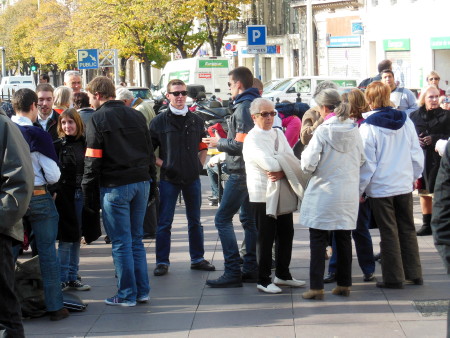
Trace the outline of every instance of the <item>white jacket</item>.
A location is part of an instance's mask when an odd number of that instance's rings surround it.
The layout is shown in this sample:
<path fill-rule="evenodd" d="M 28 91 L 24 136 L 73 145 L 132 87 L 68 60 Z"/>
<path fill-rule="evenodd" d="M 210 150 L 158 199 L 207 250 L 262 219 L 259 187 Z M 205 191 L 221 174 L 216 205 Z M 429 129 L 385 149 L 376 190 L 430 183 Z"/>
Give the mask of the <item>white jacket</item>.
<path fill-rule="evenodd" d="M 366 162 L 361 169 L 360 182 L 360 196 L 364 191 L 370 197 L 378 198 L 394 196 L 409 193 L 413 191 L 413 184 L 416 179 L 420 177 L 423 171 L 424 159 L 423 151 L 420 147 L 413 122 L 407 116 L 404 122 L 402 127 L 398 129 L 392 129 L 379 126 L 365 122 L 361 124 L 360 131 L 363 142 Z M 379 112 L 369 112 L 365 117 L 379 114 Z"/>
<path fill-rule="evenodd" d="M 286 139 L 282 131 L 277 128 L 273 128 L 267 131 L 256 126 L 249 131 L 244 141 L 243 148 L 243 155 L 245 163 L 247 184 L 250 202 L 255 202 L 266 203 L 266 198 L 267 182 L 268 178 L 266 173 L 267 171 L 276 172 L 282 170 L 278 160 L 273 156 L 277 153 L 275 150 L 275 142 L 277 134 L 279 140 L 278 153 L 289 152 L 294 154 Z"/>
<path fill-rule="evenodd" d="M 359 177 L 360 167 L 364 162 L 363 147 L 357 124 L 349 119 L 341 123 L 336 117 L 332 117 L 319 126 L 316 130 L 308 146 L 302 154 L 301 161 L 302 170 L 313 173 L 306 190 L 300 210 L 300 224 L 307 227 L 324 230 L 350 230 L 355 229 L 359 205 Z"/>

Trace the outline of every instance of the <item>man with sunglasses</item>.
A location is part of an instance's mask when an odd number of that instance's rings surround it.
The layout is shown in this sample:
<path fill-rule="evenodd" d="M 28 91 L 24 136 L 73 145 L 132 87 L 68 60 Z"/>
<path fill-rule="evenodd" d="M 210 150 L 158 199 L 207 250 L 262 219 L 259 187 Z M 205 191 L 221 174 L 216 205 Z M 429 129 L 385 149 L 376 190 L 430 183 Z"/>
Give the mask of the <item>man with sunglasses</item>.
<path fill-rule="evenodd" d="M 156 165 L 161 168 L 159 185 L 160 195 L 159 217 L 156 238 L 156 267 L 153 272 L 155 276 L 165 275 L 168 271 L 170 263 L 171 230 L 177 201 L 180 192 L 182 192 L 186 208 L 186 214 L 188 222 L 189 244 L 191 263 L 190 268 L 195 270 L 214 271 L 215 267 L 204 259 L 204 241 L 203 228 L 200 222 L 201 198 L 201 185 L 199 176 L 205 162 L 207 153 L 207 147 L 201 140 L 205 135 L 203 119 L 188 110 L 186 103 L 187 94 L 186 85 L 183 81 L 175 79 L 168 82 L 166 96 L 169 101 L 168 107 L 160 112 L 152 121 L 150 125 L 150 133 L 155 150 L 159 148 L 159 155 L 156 159 Z"/>
<path fill-rule="evenodd" d="M 216 147 L 220 151 L 226 153 L 226 164 L 230 175 L 225 185 L 221 203 L 215 217 L 215 223 L 222 245 L 225 263 L 225 270 L 223 275 L 214 280 L 207 280 L 206 284 L 215 288 L 242 287 L 242 282 L 257 283 L 256 243 L 257 233 L 255 220 L 251 211 L 246 181 L 245 165 L 242 153 L 244 139 L 254 125 L 249 109 L 252 101 L 260 96 L 258 89 L 253 88 L 253 75 L 247 67 L 237 67 L 229 73 L 229 85 L 233 100 L 233 115 L 227 120 L 228 128 L 227 138 L 210 137 L 203 140 L 211 147 Z M 240 267 L 240 256 L 232 221 L 233 217 L 240 209 L 240 220 L 244 229 L 246 249 L 242 271 Z"/>

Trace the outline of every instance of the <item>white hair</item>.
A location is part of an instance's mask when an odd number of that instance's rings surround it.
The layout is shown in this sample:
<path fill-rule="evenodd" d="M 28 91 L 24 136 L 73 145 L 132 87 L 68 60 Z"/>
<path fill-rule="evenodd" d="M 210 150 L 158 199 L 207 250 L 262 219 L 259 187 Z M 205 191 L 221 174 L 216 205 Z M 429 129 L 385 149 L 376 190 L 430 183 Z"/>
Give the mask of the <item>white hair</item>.
<path fill-rule="evenodd" d="M 116 100 L 127 100 L 134 99 L 133 93 L 129 90 L 123 87 L 121 87 L 116 89 Z"/>
<path fill-rule="evenodd" d="M 78 76 L 81 77 L 81 75 L 79 71 L 67 71 L 66 73 L 65 71 L 64 78 L 64 82 L 67 83 L 69 81 L 70 77 L 74 76 Z"/>
<path fill-rule="evenodd" d="M 271 106 L 273 110 L 275 108 L 275 104 L 273 101 L 263 98 L 258 98 L 254 100 L 253 100 L 250 106 L 250 114 L 253 115 L 259 113 L 260 113 L 260 108 L 263 104 L 267 104 Z"/>

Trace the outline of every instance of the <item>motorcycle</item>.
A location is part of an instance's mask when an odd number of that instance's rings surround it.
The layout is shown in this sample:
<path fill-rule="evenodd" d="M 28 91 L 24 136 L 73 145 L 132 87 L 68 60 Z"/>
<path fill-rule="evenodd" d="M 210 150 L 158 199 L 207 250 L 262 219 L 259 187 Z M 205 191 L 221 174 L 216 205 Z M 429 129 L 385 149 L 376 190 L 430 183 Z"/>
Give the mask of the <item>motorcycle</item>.
<path fill-rule="evenodd" d="M 224 106 L 220 101 L 218 101 L 214 95 L 207 99 L 204 91 L 204 86 L 200 85 L 188 85 L 188 96 L 192 98 L 193 102 L 189 109 L 195 114 L 202 118 L 204 122 L 206 130 L 207 129 L 219 123 L 221 125 L 225 132 L 228 130 L 226 119 L 231 116 L 232 112 L 229 108 Z"/>

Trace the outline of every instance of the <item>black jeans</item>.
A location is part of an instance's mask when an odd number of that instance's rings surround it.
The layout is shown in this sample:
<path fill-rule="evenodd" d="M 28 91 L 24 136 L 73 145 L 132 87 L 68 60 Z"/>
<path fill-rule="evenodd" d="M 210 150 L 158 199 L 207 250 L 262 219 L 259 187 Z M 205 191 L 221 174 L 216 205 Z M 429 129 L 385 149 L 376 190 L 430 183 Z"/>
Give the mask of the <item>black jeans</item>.
<path fill-rule="evenodd" d="M 310 262 L 310 288 L 312 289 L 319 290 L 324 288 L 324 284 L 323 280 L 325 268 L 325 254 L 328 243 L 328 231 L 310 228 L 310 253 L 311 257 Z M 337 255 L 336 278 L 338 286 L 351 286 L 352 283 L 351 278 L 352 250 L 351 237 L 351 230 L 334 230 L 333 235 L 336 241 L 337 251 Z"/>
<path fill-rule="evenodd" d="M 2 309 L 0 312 L 0 337 L 5 338 L 10 338 L 25 337 L 21 319 L 21 310 L 19 302 L 14 292 L 14 268 L 15 264 L 12 249 L 12 243 L 13 239 L 0 233 L 0 302 Z"/>
<path fill-rule="evenodd" d="M 259 265 L 258 284 L 265 286 L 269 285 L 271 281 L 272 248 L 275 240 L 277 240 L 276 251 L 276 265 L 275 276 L 286 281 L 292 279 L 289 268 L 292 252 L 292 245 L 294 233 L 293 222 L 293 213 L 278 216 L 277 219 L 266 215 L 266 203 L 251 203 L 252 210 L 255 217 L 258 234 L 257 241 L 258 245 L 257 249 L 258 251 Z"/>

